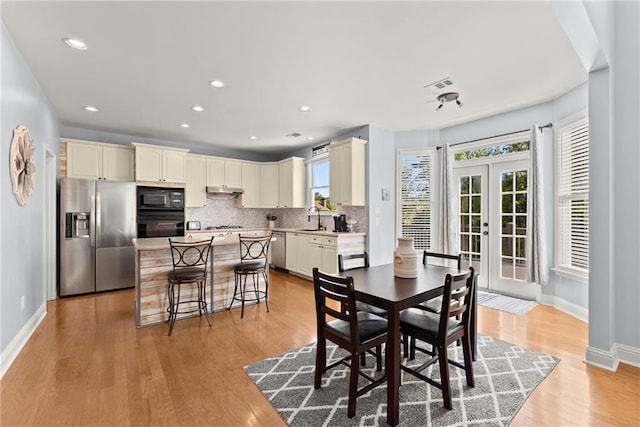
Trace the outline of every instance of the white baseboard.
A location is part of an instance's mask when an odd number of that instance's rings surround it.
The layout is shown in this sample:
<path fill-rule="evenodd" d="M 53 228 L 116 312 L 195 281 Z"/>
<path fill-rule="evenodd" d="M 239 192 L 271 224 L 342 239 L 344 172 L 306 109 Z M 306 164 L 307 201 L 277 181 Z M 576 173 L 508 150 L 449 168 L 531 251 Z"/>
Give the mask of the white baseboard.
<path fill-rule="evenodd" d="M 47 314 L 46 309 L 46 300 L 15 336 L 0 355 L 0 380 L 2 378 L 35 331 Z"/>
<path fill-rule="evenodd" d="M 607 370 L 615 372 L 618 367 L 619 361 L 616 355 L 616 350 L 615 345 L 608 351 L 589 346 L 585 353 L 585 362 L 591 365 Z"/>
<path fill-rule="evenodd" d="M 614 343 L 610 350 L 606 351 L 592 347 L 588 347 L 585 354 L 585 359 L 586 363 L 611 371 L 617 371 L 619 363 L 622 363 L 637 367 L 640 367 L 640 349 L 622 344 Z"/>
<path fill-rule="evenodd" d="M 583 321 L 588 324 L 588 309 L 558 297 L 550 295 L 545 295 L 543 294 L 539 302 L 542 304 L 551 306 Z"/>

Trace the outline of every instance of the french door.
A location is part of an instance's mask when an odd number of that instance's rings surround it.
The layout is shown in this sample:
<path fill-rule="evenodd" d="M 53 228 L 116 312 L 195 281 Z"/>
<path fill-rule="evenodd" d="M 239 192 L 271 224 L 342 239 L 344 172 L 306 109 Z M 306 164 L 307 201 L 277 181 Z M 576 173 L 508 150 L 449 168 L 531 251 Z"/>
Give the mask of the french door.
<path fill-rule="evenodd" d="M 454 178 L 458 187 L 457 209 L 459 221 L 459 245 L 463 258 L 463 269 L 471 265 L 479 273 L 478 280 L 479 287 L 503 293 L 533 299 L 537 296 L 535 285 L 526 282 L 526 268 L 527 262 L 525 250 L 526 239 L 528 170 L 528 160 L 512 160 L 483 165 L 464 167 L 454 169 Z"/>

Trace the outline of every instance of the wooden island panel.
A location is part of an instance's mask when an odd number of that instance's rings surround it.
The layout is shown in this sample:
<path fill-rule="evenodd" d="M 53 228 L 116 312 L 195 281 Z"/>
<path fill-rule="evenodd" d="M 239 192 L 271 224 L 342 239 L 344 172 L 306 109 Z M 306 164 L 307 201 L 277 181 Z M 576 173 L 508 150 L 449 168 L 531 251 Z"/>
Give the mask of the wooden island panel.
<path fill-rule="evenodd" d="M 167 275 L 172 269 L 172 261 L 169 243 L 167 238 L 143 238 L 134 240 L 135 254 L 136 323 L 137 327 L 154 325 L 166 322 L 168 318 Z M 209 311 L 214 312 L 228 309 L 233 297 L 235 282 L 233 268 L 239 262 L 240 254 L 237 232 L 234 236 L 228 233 L 218 241 L 214 238 L 210 258 L 209 275 L 205 288 Z M 181 287 L 181 300 L 197 300 L 197 289 L 195 284 L 188 284 Z M 193 316 L 199 316 L 197 312 L 178 315 L 178 319 Z M 261 277 L 259 289 L 264 290 L 265 284 Z M 236 300 L 231 308 L 239 307 L 241 303 Z M 190 308 L 187 304 L 179 308 L 186 311 Z M 202 238 L 210 238 L 203 233 Z M 248 288 L 253 289 L 248 281 Z"/>

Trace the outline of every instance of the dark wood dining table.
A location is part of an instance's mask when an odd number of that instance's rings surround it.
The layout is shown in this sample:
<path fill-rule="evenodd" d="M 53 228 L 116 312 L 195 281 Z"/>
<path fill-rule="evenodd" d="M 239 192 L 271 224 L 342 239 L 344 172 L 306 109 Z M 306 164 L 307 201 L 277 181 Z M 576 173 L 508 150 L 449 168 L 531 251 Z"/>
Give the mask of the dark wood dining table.
<path fill-rule="evenodd" d="M 385 353 L 385 368 L 387 379 L 387 424 L 394 426 L 399 425 L 399 402 L 401 346 L 401 338 L 399 320 L 400 311 L 441 295 L 443 291 L 446 274 L 459 272 L 454 268 L 429 264 L 425 265 L 419 264 L 417 278 L 411 279 L 394 277 L 393 263 L 370 267 L 345 271 L 339 274 L 344 277 L 353 277 L 357 300 L 385 309 L 388 317 L 387 349 Z M 474 361 L 476 352 L 476 307 L 477 295 L 473 296 L 471 308 L 471 334 L 472 350 Z"/>

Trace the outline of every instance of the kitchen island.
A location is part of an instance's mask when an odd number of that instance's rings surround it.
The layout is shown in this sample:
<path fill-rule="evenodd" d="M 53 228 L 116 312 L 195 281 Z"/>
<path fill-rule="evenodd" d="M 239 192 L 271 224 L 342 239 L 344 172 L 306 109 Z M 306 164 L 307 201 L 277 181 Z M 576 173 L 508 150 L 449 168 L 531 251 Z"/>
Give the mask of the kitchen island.
<path fill-rule="evenodd" d="M 137 238 L 132 240 L 135 250 L 135 316 L 136 326 L 140 327 L 164 323 L 168 320 L 167 274 L 173 267 L 170 247 L 168 237 L 156 237 L 154 238 Z M 233 297 L 234 285 L 234 275 L 233 268 L 239 261 L 240 257 L 239 240 L 239 232 L 215 233 L 210 256 L 209 275 L 206 285 L 206 294 L 209 310 L 213 312 L 227 309 Z M 189 233 L 187 237 L 173 238 L 191 241 L 210 239 L 212 233 Z M 195 286 L 191 287 L 187 285 L 181 289 L 181 300 L 195 299 Z M 255 235 L 264 234 L 264 230 L 242 231 L 243 235 L 250 234 Z M 191 316 L 198 316 L 196 312 L 190 314 L 178 315 L 178 319 Z M 239 306 L 241 302 L 235 302 L 234 306 Z M 262 291 L 265 285 L 261 282 Z"/>

